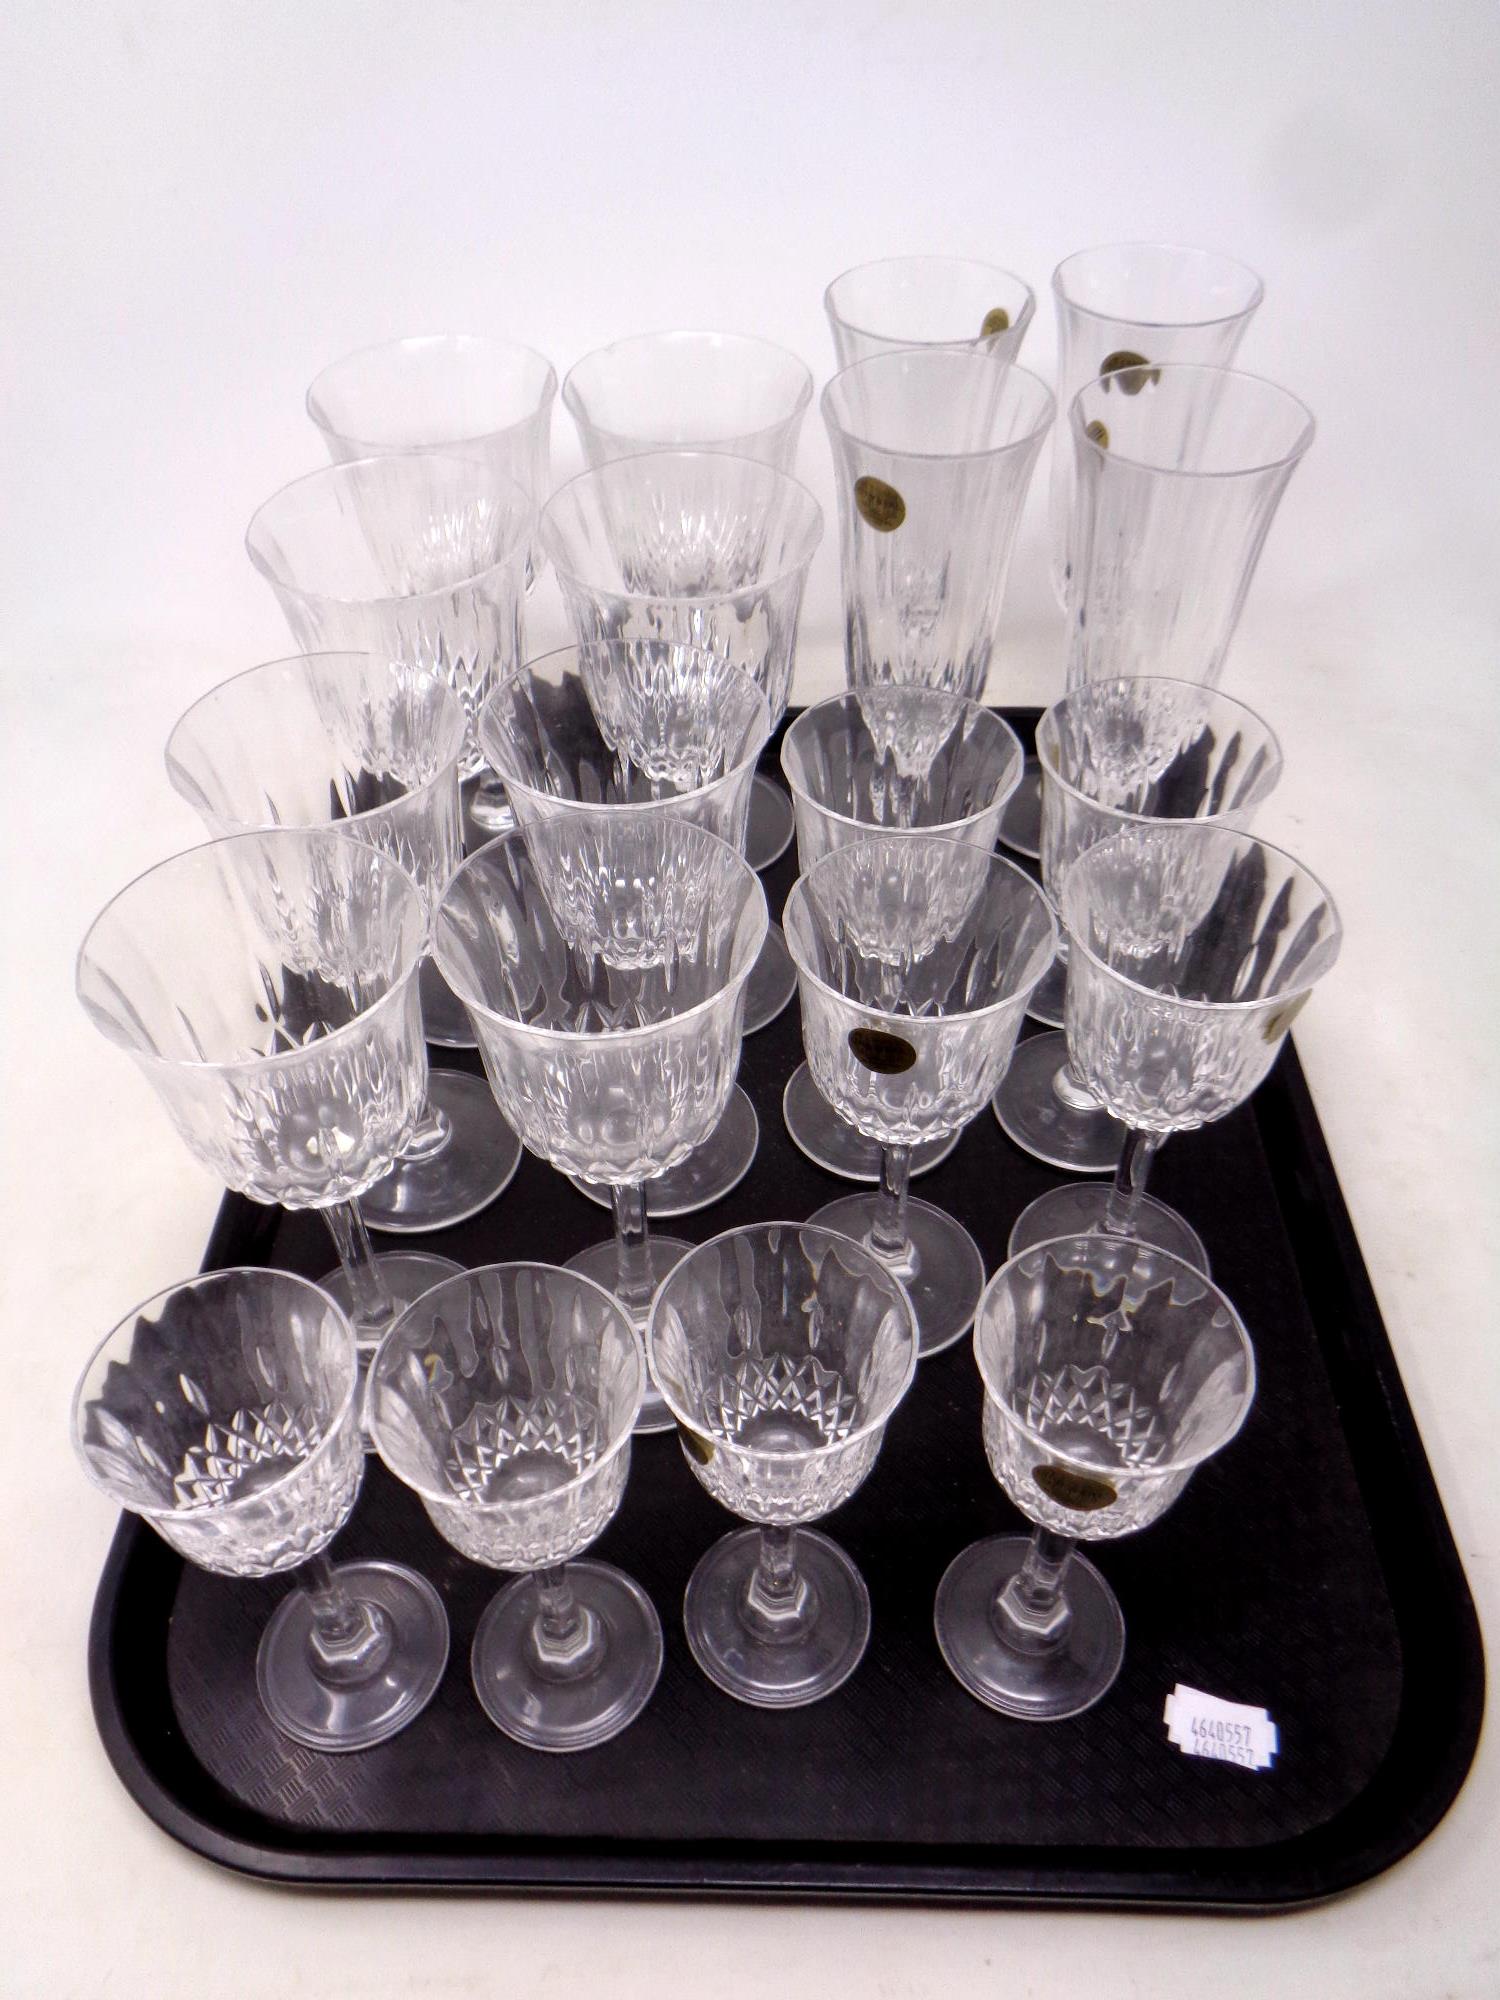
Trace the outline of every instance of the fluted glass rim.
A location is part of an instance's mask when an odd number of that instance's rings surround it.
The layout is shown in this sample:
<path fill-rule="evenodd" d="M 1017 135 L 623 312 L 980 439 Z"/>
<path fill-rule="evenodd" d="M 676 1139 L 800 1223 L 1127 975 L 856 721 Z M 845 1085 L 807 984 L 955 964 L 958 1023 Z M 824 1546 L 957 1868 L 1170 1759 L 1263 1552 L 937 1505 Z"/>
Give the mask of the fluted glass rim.
<path fill-rule="evenodd" d="M 346 1045 L 367 1033 L 370 1021 L 401 1004 L 411 981 L 417 978 L 428 949 L 428 927 L 425 902 L 412 875 L 384 849 L 338 832 L 337 823 L 313 828 L 279 827 L 249 829 L 196 844 L 162 859 L 139 871 L 104 904 L 94 917 L 74 958 L 74 994 L 101 1034 L 140 1063 L 165 1072 L 220 1076 L 247 1073 L 270 1075 L 307 1063 L 310 1057 Z M 150 879 L 211 850 L 223 849 L 234 843 L 308 839 L 309 835 L 339 841 L 363 857 L 374 856 L 377 868 L 389 868 L 401 877 L 413 901 L 419 933 L 409 959 L 384 992 L 347 1022 L 304 1047 L 258 1057 L 240 1057 L 226 1061 L 203 1061 L 162 1055 L 121 1038 L 112 1027 L 99 1021 L 83 996 L 83 979 L 91 942 L 113 911 Z"/>
<path fill-rule="evenodd" d="M 972 1341 L 975 1360 L 987 1398 L 1000 1413 L 1007 1426 L 1033 1442 L 1043 1443 L 1049 1458 L 1081 1473 L 1098 1476 L 1098 1463 L 1041 1434 L 1016 1412 L 994 1376 L 994 1356 L 986 1350 L 985 1335 L 996 1323 L 995 1303 L 1017 1267 L 1050 1251 L 1069 1250 L 1077 1257 L 1104 1242 L 1130 1243 L 1173 1268 L 1166 1274 L 1193 1280 L 1215 1296 L 1226 1309 L 1239 1340 L 1246 1371 L 1245 1387 L 1227 1428 L 1203 1445 L 1149 1465 L 1110 1465 L 1110 1482 L 1125 1486 L 1147 1483 L 1192 1470 L 1232 1441 L 1242 1427 L 1256 1398 L 1257 1370 L 1255 1351 L 1240 1311 L 1219 1285 L 1195 1266 L 1163 1248 L 1131 1238 L 1111 1238 L 1077 1233 L 1043 1240 L 1026 1248 L 1007 1260 L 987 1283 L 976 1308 Z"/>
<path fill-rule="evenodd" d="M 432 954 L 444 979 L 462 1003 L 508 1036 L 544 1046 L 559 1044 L 622 1047 L 633 1044 L 646 1045 L 719 1007 L 745 985 L 752 973 L 771 922 L 764 892 L 757 875 L 739 851 L 708 829 L 678 821 L 684 832 L 716 843 L 744 868 L 759 895 L 749 899 L 753 942 L 744 935 L 744 914 L 735 938 L 734 955 L 744 957 L 716 991 L 690 1006 L 639 1028 L 575 1030 L 537 1026 L 495 1009 L 481 999 L 471 997 L 471 983 L 462 964 L 455 963 L 440 929 L 440 918 L 456 883 L 503 844 L 529 840 L 535 828 L 518 826 L 500 834 L 467 857 L 454 874 L 435 913 L 432 929 Z M 650 807 L 621 807 L 611 809 L 622 818 L 631 812 L 659 817 Z"/>
<path fill-rule="evenodd" d="M 1251 266 L 1233 255 L 1201 246 L 1144 239 L 1088 245 L 1069 253 L 1055 266 L 1050 283 L 1055 296 L 1067 309 L 1093 319 L 1154 329 L 1221 326 L 1249 316 L 1264 300 L 1264 281 Z M 1068 266 L 1084 258 L 1120 251 L 1145 251 L 1198 258 L 1220 264 L 1226 269 L 1243 275 L 1251 280 L 1251 295 L 1247 302 L 1233 311 L 1209 313 L 1197 318 L 1139 319 L 1132 316 L 1104 312 L 1075 300 L 1067 290 L 1064 275 Z"/>
<path fill-rule="evenodd" d="M 794 799 L 805 801 L 809 808 L 835 825 L 857 829 L 861 837 L 950 836 L 953 830 L 973 827 L 1002 807 L 1021 783 L 1024 772 L 1025 751 L 1015 731 L 998 710 L 947 689 L 920 688 L 925 698 L 948 697 L 957 710 L 974 710 L 999 727 L 1014 752 L 1013 780 L 984 805 L 964 817 L 913 829 L 875 825 L 842 812 L 813 796 L 788 764 L 787 751 L 806 719 L 844 704 L 856 702 L 869 689 L 844 689 L 804 708 L 786 729 L 779 752 L 779 765 Z"/>
<path fill-rule="evenodd" d="M 1098 871 L 1113 854 L 1125 852 L 1126 834 L 1115 834 L 1093 846 L 1071 864 L 1059 896 L 1063 928 L 1068 934 L 1070 953 L 1079 952 L 1105 978 L 1150 1002 L 1214 1019 L 1282 1009 L 1302 995 L 1311 992 L 1333 968 L 1342 947 L 1343 927 L 1338 908 L 1319 876 L 1287 850 L 1258 836 L 1213 822 L 1149 820 L 1144 825 L 1191 838 L 1200 829 L 1206 837 L 1240 843 L 1242 852 L 1253 846 L 1279 857 L 1317 889 L 1329 912 L 1331 953 L 1325 943 L 1323 961 L 1314 976 L 1275 992 L 1240 1000 L 1205 1000 L 1171 994 L 1131 978 L 1097 954 L 1066 919 L 1066 912 L 1079 906 L 1088 877 L 1084 870 Z"/>
<path fill-rule="evenodd" d="M 323 365 L 309 384 L 304 397 L 305 414 L 323 436 L 357 447 L 360 456 L 412 456 L 456 446 L 476 446 L 507 438 L 534 425 L 558 393 L 558 371 L 548 358 L 529 344 L 491 335 L 457 331 L 440 331 L 431 333 L 405 335 L 351 349 Z M 510 424 L 407 447 L 357 436 L 320 415 L 316 403 L 318 388 L 337 370 L 372 357 L 425 347 L 463 347 L 502 350 L 542 363 L 544 384 L 535 410 Z"/>
<path fill-rule="evenodd" d="M 537 514 L 536 540 L 560 578 L 566 578 L 590 593 L 624 604 L 732 605 L 758 599 L 808 570 L 824 535 L 823 508 L 806 485 L 792 475 L 744 454 L 701 450 L 662 450 L 640 453 L 584 470 L 556 488 Z M 652 462 L 727 461 L 751 469 L 799 495 L 803 519 L 797 541 L 803 552 L 770 574 L 733 589 L 694 594 L 630 589 L 614 583 L 595 583 L 573 566 L 559 550 L 554 516 L 559 502 L 585 484 L 627 477 Z"/>
<path fill-rule="evenodd" d="M 765 725 L 757 721 L 755 742 L 730 769 L 694 788 L 670 794 L 657 801 L 617 802 L 564 799 L 553 793 L 541 791 L 501 767 L 491 752 L 490 741 L 497 735 L 494 720 L 504 693 L 542 664 L 570 655 L 632 650 L 640 641 L 604 639 L 570 643 L 530 657 L 523 665 L 497 682 L 482 706 L 477 719 L 477 733 L 486 758 L 508 789 L 572 815 L 614 815 L 624 811 L 680 815 L 683 810 L 712 797 L 756 766 L 773 730 L 768 702 L 763 689 L 745 669 L 703 647 L 661 641 L 693 662 L 704 662 L 738 676 L 756 695 Z"/>
<path fill-rule="evenodd" d="M 906 1314 L 907 1364 L 900 1381 L 881 1410 L 836 1440 L 821 1442 L 794 1453 L 732 1442 L 723 1448 L 737 1458 L 784 1467 L 792 1460 L 829 1458 L 880 1432 L 888 1423 L 915 1378 L 919 1357 L 919 1325 L 907 1287 L 882 1260 L 856 1238 L 813 1222 L 772 1219 L 729 1228 L 699 1244 L 693 1245 L 658 1285 L 649 1308 L 645 1337 L 647 1362 L 652 1379 L 678 1426 L 700 1436 L 699 1420 L 678 1405 L 664 1375 L 657 1371 L 654 1339 L 658 1313 L 673 1284 L 691 1265 L 729 1241 L 768 1237 L 772 1231 L 793 1231 L 813 1237 L 844 1254 L 858 1259 L 867 1274 L 887 1287 L 893 1287 Z"/>
<path fill-rule="evenodd" d="M 1058 711 L 1065 709 L 1069 702 L 1105 689 L 1124 689 L 1152 682 L 1171 688 L 1190 689 L 1208 699 L 1238 710 L 1262 729 L 1271 754 L 1271 776 L 1251 801 L 1223 807 L 1219 813 L 1191 815 L 1191 824 L 1218 826 L 1232 814 L 1244 810 L 1246 803 L 1260 804 L 1274 789 L 1284 772 L 1285 762 L 1280 740 L 1269 724 L 1248 704 L 1217 689 L 1173 676 L 1134 675 L 1103 678 L 1083 683 L 1052 702 L 1039 719 L 1035 730 L 1036 752 L 1042 767 L 1044 780 L 1093 812 L 1124 825 L 1189 824 L 1186 817 L 1134 812 L 1104 804 L 1063 776 L 1048 754 L 1055 750 Z"/>
<path fill-rule="evenodd" d="M 276 1266 L 233 1265 L 203 1272 L 157 1289 L 119 1319 L 88 1353 L 70 1399 L 70 1440 L 91 1485 L 123 1509 L 150 1521 L 189 1518 L 196 1522 L 232 1519 L 237 1512 L 263 1508 L 265 1501 L 326 1457 L 340 1438 L 359 1390 L 358 1352 L 354 1327 L 335 1299 L 315 1282 Z M 152 1308 L 176 1296 L 229 1279 L 272 1279 L 312 1293 L 343 1327 L 348 1336 L 344 1351 L 349 1377 L 334 1414 L 315 1448 L 271 1479 L 257 1482 L 253 1492 L 241 1492 L 227 1499 L 191 1509 L 128 1507 L 112 1486 L 100 1479 L 86 1452 L 81 1431 L 85 1388 L 99 1361 L 113 1344 Z"/>
<path fill-rule="evenodd" d="M 447 783 L 462 760 L 467 723 L 463 706 L 451 688 L 429 669 L 399 660 L 385 660 L 381 654 L 351 649 L 330 649 L 318 652 L 293 654 L 260 662 L 223 679 L 197 697 L 179 716 L 167 738 L 163 754 L 169 782 L 179 794 L 194 804 L 179 777 L 177 744 L 182 734 L 230 691 L 276 670 L 306 664 L 359 661 L 427 685 L 437 696 L 443 718 L 438 731 L 440 752 L 450 740 L 453 749 L 442 756 L 431 778 L 402 792 L 398 798 L 334 820 L 306 821 L 267 820 L 263 821 L 233 820 L 239 831 L 331 826 L 350 827 L 373 822 L 390 814 L 392 807 L 427 798 Z"/>
<path fill-rule="evenodd" d="M 1306 453 L 1316 438 L 1316 418 L 1306 403 L 1293 392 L 1263 376 L 1244 370 L 1194 362 L 1167 362 L 1149 365 L 1153 376 L 1214 376 L 1254 385 L 1257 389 L 1270 391 L 1274 398 L 1302 414 L 1303 426 L 1293 447 L 1249 465 L 1212 469 L 1160 464 L 1138 457 L 1089 436 L 1082 407 L 1085 396 L 1123 370 L 1096 376 L 1081 386 L 1070 403 L 1068 415 L 1075 448 L 1088 448 L 1100 461 L 1123 465 L 1159 477 L 1185 478 L 1197 481 L 1223 481 L 1258 478 L 1284 467 L 1294 467 Z"/>
<path fill-rule="evenodd" d="M 783 914 L 783 930 L 787 948 L 798 974 L 841 1006 L 858 1009 L 862 1013 L 886 1016 L 889 1011 L 860 1001 L 829 984 L 807 960 L 793 912 L 809 900 L 808 881 L 820 871 L 848 863 L 840 860 L 853 850 L 846 845 L 820 856 L 809 870 L 798 876 L 787 896 Z M 1049 923 L 1053 949 L 1033 979 L 1008 991 L 979 1008 L 920 1017 L 923 1023 L 947 1028 L 981 1020 L 1011 1005 L 1038 986 L 1056 957 L 1059 931 L 1058 919 L 1048 896 L 1024 869 L 996 851 L 985 856 L 990 867 L 1005 870 L 1032 891 Z M 868 838 L 851 846 L 868 846 L 884 838 L 905 847 L 929 841 L 969 858 L 982 851 L 972 845 L 925 832 L 906 832 L 871 829 Z"/>
<path fill-rule="evenodd" d="M 976 462 L 1001 458 L 1030 449 L 1052 424 L 1057 409 L 1054 391 L 1039 375 L 1016 361 L 1004 358 L 970 344 L 929 343 L 868 356 L 833 374 L 820 396 L 820 412 L 829 433 L 864 449 L 885 456 L 926 463 Z M 1037 408 L 1024 432 L 1001 443 L 968 450 L 920 450 L 884 444 L 845 425 L 831 410 L 835 390 L 860 372 L 914 359 L 964 367 L 972 365 L 1001 372 L 1001 396 L 1018 377 L 1038 394 Z"/>
<path fill-rule="evenodd" d="M 521 483 L 489 470 L 480 461 L 453 451 L 391 451 L 324 465 L 288 481 L 261 502 L 252 515 L 245 531 L 244 545 L 251 564 L 272 588 L 305 603 L 336 605 L 372 610 L 384 606 L 405 606 L 449 597 L 523 565 L 537 522 L 537 510 Z M 507 490 L 521 501 L 520 517 L 503 555 L 497 560 L 428 590 L 349 596 L 302 587 L 281 575 L 257 544 L 257 530 L 271 510 L 293 495 L 316 485 L 345 486 L 363 469 L 376 464 L 411 465 L 421 462 L 463 468 L 467 473 L 479 476 L 488 491 Z"/>
<path fill-rule="evenodd" d="M 439 1281 L 403 1312 L 380 1341 L 371 1360 L 369 1372 L 370 1392 L 366 1408 L 370 1438 L 384 1465 L 402 1485 L 426 1500 L 525 1519 L 557 1506 L 559 1500 L 603 1472 L 631 1445 L 632 1431 L 646 1392 L 647 1378 L 643 1345 L 620 1301 L 602 1285 L 580 1273 L 537 1259 L 515 1259 L 465 1269 Z M 427 1483 L 391 1461 L 383 1446 L 374 1385 L 384 1357 L 400 1344 L 404 1330 L 420 1311 L 431 1311 L 436 1295 L 474 1289 L 474 1281 L 502 1273 L 544 1271 L 551 1277 L 561 1277 L 582 1292 L 596 1294 L 626 1334 L 637 1382 L 628 1415 L 622 1417 L 606 1449 L 591 1463 L 559 1485 L 535 1494 L 497 1502 L 465 1501 L 449 1487 Z"/>
<path fill-rule="evenodd" d="M 834 303 L 834 290 L 851 277 L 898 265 L 941 265 L 949 268 L 962 267 L 987 272 L 1007 279 L 1019 286 L 1025 295 L 1026 301 L 1019 327 L 1023 332 L 1034 315 L 1037 301 L 1035 289 L 1018 273 L 1006 267 L 956 254 L 915 252 L 908 254 L 867 260 L 842 270 L 825 286 L 822 303 L 828 318 L 853 333 L 875 340 L 889 340 L 890 336 L 848 318 Z M 964 347 L 987 337 L 977 333 L 968 340 L 915 343 L 918 348 Z M 1018 331 L 1014 322 L 1008 332 Z"/>
<path fill-rule="evenodd" d="M 575 378 L 603 357 L 618 355 L 622 350 L 690 343 L 712 342 L 740 350 L 753 350 L 789 364 L 798 384 L 794 400 L 783 416 L 749 431 L 728 432 L 727 437 L 761 436 L 770 431 L 780 430 L 803 415 L 811 402 L 815 385 L 811 368 L 791 349 L 762 335 L 700 327 L 670 327 L 624 336 L 590 349 L 576 361 L 563 377 L 559 398 L 576 424 L 622 445 L 633 442 L 631 434 L 599 422 L 582 407 L 582 394 Z"/>

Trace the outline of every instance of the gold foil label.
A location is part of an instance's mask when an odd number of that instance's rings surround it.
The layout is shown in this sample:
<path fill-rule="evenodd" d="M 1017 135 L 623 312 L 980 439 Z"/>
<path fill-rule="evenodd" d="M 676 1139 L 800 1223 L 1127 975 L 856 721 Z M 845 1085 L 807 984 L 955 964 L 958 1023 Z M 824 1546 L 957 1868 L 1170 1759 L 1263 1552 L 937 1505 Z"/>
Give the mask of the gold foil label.
<path fill-rule="evenodd" d="M 1102 449 L 1108 450 L 1110 441 L 1108 428 L 1101 420 L 1095 419 L 1086 424 L 1084 436 Z"/>
<path fill-rule="evenodd" d="M 898 491 L 882 480 L 870 474 L 857 479 L 854 486 L 854 498 L 858 512 L 868 525 L 878 532 L 888 533 L 900 528 L 906 517 L 906 505 Z"/>
<path fill-rule="evenodd" d="M 1114 386 L 1118 386 L 1122 393 L 1133 396 L 1138 394 L 1149 384 L 1157 384 L 1160 379 L 1160 368 L 1152 365 L 1146 357 L 1132 350 L 1117 350 L 1105 357 L 1100 369 L 1101 376 L 1114 379 Z M 1112 385 L 1107 379 L 1104 384 L 1106 390 Z"/>
<path fill-rule="evenodd" d="M 1057 1504 L 1072 1511 L 1091 1512 L 1114 1504 L 1118 1497 L 1116 1487 L 1101 1476 L 1084 1473 L 1052 1464 L 1042 1464 L 1033 1469 L 1034 1481 L 1044 1494 Z"/>
<path fill-rule="evenodd" d="M 980 332 L 981 338 L 988 338 L 1008 330 L 1011 325 L 1010 315 L 1005 308 L 997 306 L 987 312 L 982 322 Z"/>
<path fill-rule="evenodd" d="M 850 1031 L 847 1044 L 857 1060 L 866 1068 L 876 1073 L 890 1075 L 901 1074 L 913 1067 L 918 1055 L 912 1044 L 901 1037 L 883 1030 L 861 1027 Z"/>

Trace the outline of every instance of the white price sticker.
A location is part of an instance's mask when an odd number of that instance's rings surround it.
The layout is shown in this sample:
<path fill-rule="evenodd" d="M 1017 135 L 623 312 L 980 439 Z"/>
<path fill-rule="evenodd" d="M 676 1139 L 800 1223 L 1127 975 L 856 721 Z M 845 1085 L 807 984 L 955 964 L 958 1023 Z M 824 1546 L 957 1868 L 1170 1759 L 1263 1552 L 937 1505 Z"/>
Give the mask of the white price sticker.
<path fill-rule="evenodd" d="M 1264 1708 L 1230 1702 L 1179 1683 L 1166 1698 L 1164 1714 L 1169 1740 L 1189 1755 L 1229 1762 L 1250 1770 L 1267 1769 L 1278 1751 L 1278 1729 Z"/>

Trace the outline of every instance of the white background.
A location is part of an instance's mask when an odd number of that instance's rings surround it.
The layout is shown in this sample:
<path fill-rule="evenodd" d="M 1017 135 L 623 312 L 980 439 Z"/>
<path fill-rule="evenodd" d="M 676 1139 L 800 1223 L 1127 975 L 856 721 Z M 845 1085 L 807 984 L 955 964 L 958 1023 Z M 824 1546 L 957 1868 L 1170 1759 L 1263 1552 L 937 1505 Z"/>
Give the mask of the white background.
<path fill-rule="evenodd" d="M 218 1875 L 159 1836 L 124 1798 L 93 1737 L 83 1670 L 87 1608 L 113 1523 L 66 1450 L 66 1396 L 90 1344 L 136 1299 L 195 1268 L 216 1200 L 131 1069 L 88 1028 L 71 995 L 71 956 L 93 912 L 132 873 L 199 834 L 161 775 L 160 744 L 186 701 L 227 673 L 290 647 L 240 541 L 254 504 L 321 456 L 300 397 L 326 358 L 389 334 L 460 327 L 526 339 L 563 368 L 605 338 L 675 324 L 745 329 L 782 340 L 829 373 L 822 286 L 848 264 L 913 249 L 957 251 L 1014 267 L 1042 294 L 1023 360 L 1051 372 L 1051 267 L 1081 244 L 1151 235 L 1231 250 L 1263 272 L 1267 297 L 1241 358 L 1310 402 L 1321 429 L 1282 506 L 1225 678 L 1282 731 L 1289 773 L 1261 822 L 1332 883 L 1348 924 L 1344 961 L 1298 1023 L 1298 1040 L 1482 1616 L 1499 1631 L 1494 1060 L 1500 272 L 1497 15 L 1491 0 L 1213 7 L 1183 0 L 1106 4 L 755 5 L 175 4 L 9 0 L 0 13 L 1 638 L 5 707 L 3 1351 L 4 1591 L 0 1629 L 0 1989 L 7 1993 L 560 1993 L 989 1993 L 1487 1995 L 1500 1988 L 1496 1863 L 1500 1762 L 1489 1750 L 1440 1831 L 1387 1879 L 1329 1909 L 1271 1922 L 296 1898 Z M 991 697 L 1046 700 L 1059 684 L 1061 628 L 1044 580 L 1042 469 L 1012 580 L 1009 653 Z M 837 574 L 826 441 L 812 413 L 801 468 L 830 511 L 806 606 L 799 698 L 837 681 Z M 560 415 L 558 470 L 577 459 Z"/>

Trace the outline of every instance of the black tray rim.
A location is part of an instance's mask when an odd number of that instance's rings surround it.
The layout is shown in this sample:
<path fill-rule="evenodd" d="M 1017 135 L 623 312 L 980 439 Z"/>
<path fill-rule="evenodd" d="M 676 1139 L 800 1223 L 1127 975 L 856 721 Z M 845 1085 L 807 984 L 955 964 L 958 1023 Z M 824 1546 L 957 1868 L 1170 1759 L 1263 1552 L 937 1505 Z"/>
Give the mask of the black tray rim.
<path fill-rule="evenodd" d="M 183 1563 L 136 1516 L 122 1515 L 97 1588 L 88 1641 L 88 1684 L 100 1740 L 123 1787 L 148 1818 L 183 1847 L 225 1868 L 273 1884 L 314 1888 L 479 1890 L 564 1895 L 899 1903 L 933 1906 L 1146 1909 L 1206 1914 L 1277 1913 L 1329 1900 L 1376 1878 L 1413 1851 L 1443 1818 L 1467 1778 L 1480 1737 L 1485 1697 L 1485 1653 L 1472 1597 L 1298 1057 L 1290 1041 L 1250 1103 L 1282 1193 L 1281 1213 L 1320 1342 L 1403 1648 L 1402 1697 L 1389 1749 L 1364 1789 L 1324 1823 L 1282 1842 L 1243 1848 L 1142 1849 L 1003 1846 L 908 1849 L 889 1845 L 752 1842 L 614 1842 L 342 1836 L 319 1831 L 315 1845 L 233 1800 L 203 1771 L 203 1801 L 187 1800 L 164 1781 L 144 1740 L 152 1699 L 138 1650 L 124 1673 L 121 1607 L 142 1588 L 168 1601 Z M 270 1244 L 278 1213 L 231 1192 L 222 1199 L 202 1268 L 258 1261 Z M 1036 712 L 1010 710 L 1010 720 L 1027 724 Z M 157 1704 L 167 1703 L 164 1657 Z"/>

